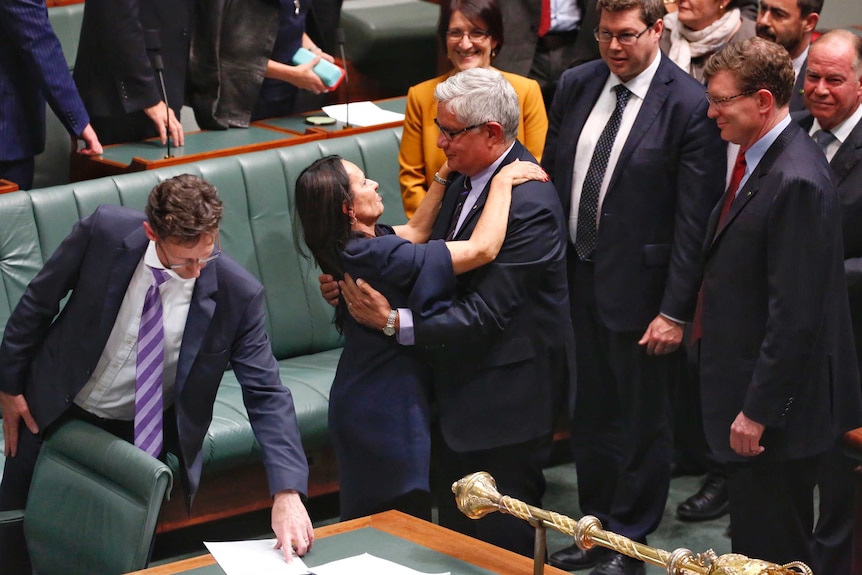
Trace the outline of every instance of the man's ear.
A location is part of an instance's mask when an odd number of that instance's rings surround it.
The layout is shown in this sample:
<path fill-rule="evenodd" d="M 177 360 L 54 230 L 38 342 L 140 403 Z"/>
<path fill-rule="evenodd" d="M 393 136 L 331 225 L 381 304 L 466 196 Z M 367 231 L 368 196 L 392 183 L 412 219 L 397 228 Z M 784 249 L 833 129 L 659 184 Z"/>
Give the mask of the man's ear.
<path fill-rule="evenodd" d="M 492 140 L 503 140 L 503 126 L 498 122 L 492 121 L 486 123 L 486 127 L 489 135 Z"/>
<path fill-rule="evenodd" d="M 803 29 L 803 33 L 810 33 L 814 31 L 819 21 L 819 14 L 813 12 L 804 18 Z"/>
<path fill-rule="evenodd" d="M 143 225 L 145 232 L 147 238 L 152 241 L 158 241 L 158 237 L 153 230 L 148 221 L 143 221 Z"/>

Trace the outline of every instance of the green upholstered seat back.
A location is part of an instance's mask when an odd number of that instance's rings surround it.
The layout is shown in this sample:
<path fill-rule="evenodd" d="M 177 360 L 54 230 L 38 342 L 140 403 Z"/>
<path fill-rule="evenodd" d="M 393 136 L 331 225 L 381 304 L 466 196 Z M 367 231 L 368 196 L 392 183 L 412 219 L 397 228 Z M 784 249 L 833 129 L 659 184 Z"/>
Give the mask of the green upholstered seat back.
<path fill-rule="evenodd" d="M 35 572 L 43 575 L 81 573 L 118 574 L 146 567 L 151 543 L 162 502 L 172 483 L 172 474 L 165 464 L 147 455 L 129 443 L 82 421 L 72 420 L 60 426 L 44 444 L 38 460 L 24 517 L 24 530 Z"/>

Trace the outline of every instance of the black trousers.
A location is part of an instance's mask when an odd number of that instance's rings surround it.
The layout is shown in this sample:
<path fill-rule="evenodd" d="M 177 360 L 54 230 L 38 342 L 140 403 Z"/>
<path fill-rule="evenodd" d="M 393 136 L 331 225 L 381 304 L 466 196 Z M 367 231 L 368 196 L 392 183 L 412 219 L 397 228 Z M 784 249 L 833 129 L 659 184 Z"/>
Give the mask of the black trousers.
<path fill-rule="evenodd" d="M 782 564 L 797 560 L 805 562 L 812 568 L 816 568 L 812 532 L 814 525 L 814 510 L 813 495 L 822 459 L 820 455 L 787 461 L 769 461 L 756 459 L 750 462 L 727 464 L 732 535 L 731 540 L 733 552 L 755 558 Z"/>
<path fill-rule="evenodd" d="M 572 450 L 577 470 L 580 506 L 583 513 L 596 516 L 605 528 L 640 542 L 645 542 L 647 535 L 657 528 L 663 515 L 669 490 L 672 453 L 672 435 L 669 394 L 673 379 L 679 374 L 679 353 L 648 357 L 644 348 L 637 343 L 643 334 L 639 332 L 614 332 L 602 322 L 596 305 L 593 263 L 570 260 L 569 273 L 573 324 L 575 333 L 578 384 L 570 421 Z"/>
<path fill-rule="evenodd" d="M 7 161 L 0 160 L 0 179 L 5 179 L 18 184 L 19 189 L 25 190 L 29 190 L 32 186 L 34 176 L 35 162 L 33 156 L 19 160 Z"/>
<path fill-rule="evenodd" d="M 534 506 L 540 507 L 546 484 L 542 469 L 548 463 L 551 454 L 552 436 L 550 435 L 519 444 L 478 451 L 456 452 L 447 446 L 438 430 L 434 435 L 432 473 L 439 514 L 439 525 L 529 557 L 533 556 L 535 530 L 525 521 L 496 511 L 478 520 L 471 520 L 458 510 L 451 487 L 454 482 L 469 474 L 480 471 L 486 471 L 494 477 L 499 492 Z"/>

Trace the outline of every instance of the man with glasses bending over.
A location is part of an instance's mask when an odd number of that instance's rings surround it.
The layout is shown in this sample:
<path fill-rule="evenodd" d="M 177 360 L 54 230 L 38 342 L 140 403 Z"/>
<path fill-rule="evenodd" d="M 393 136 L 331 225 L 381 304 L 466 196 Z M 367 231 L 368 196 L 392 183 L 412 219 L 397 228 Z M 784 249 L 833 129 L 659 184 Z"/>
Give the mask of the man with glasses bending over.
<path fill-rule="evenodd" d="M 594 32 L 602 59 L 573 68 L 562 74 L 550 113 L 543 164 L 558 190 L 569 225 L 568 274 L 577 359 L 578 383 L 570 395 L 571 443 L 578 476 L 578 490 L 581 512 L 598 517 L 606 528 L 641 542 L 656 529 L 663 515 L 669 489 L 672 448 L 668 390 L 681 358 L 676 352 L 682 340 L 684 324 L 693 318 L 701 273 L 699 256 L 708 214 L 722 193 L 725 169 L 725 146 L 706 114 L 703 86 L 659 52 L 663 10 L 661 0 L 598 0 L 599 24 Z M 600 547 L 583 550 L 574 545 L 550 555 L 551 564 L 570 571 L 594 567 L 593 575 L 642 575 L 643 563 Z"/>
<path fill-rule="evenodd" d="M 200 482 L 203 444 L 221 377 L 230 363 L 243 390 L 243 399 L 256 437 L 261 446 L 273 502 L 272 526 L 288 561 L 293 547 L 303 555 L 313 540 L 313 528 L 299 495 L 307 490 L 308 467 L 299 434 L 292 397 L 281 381 L 264 325 L 263 286 L 219 248 L 219 223 L 224 209 L 214 186 L 196 177 L 183 174 L 160 183 L 151 191 L 145 212 L 105 204 L 77 224 L 26 289 L 7 322 L 0 350 L 0 402 L 7 459 L 0 487 L 0 509 L 24 509 L 42 437 L 64 418 L 79 418 L 103 428 L 161 459 L 169 450 L 179 458 L 181 479 L 189 507 Z"/>

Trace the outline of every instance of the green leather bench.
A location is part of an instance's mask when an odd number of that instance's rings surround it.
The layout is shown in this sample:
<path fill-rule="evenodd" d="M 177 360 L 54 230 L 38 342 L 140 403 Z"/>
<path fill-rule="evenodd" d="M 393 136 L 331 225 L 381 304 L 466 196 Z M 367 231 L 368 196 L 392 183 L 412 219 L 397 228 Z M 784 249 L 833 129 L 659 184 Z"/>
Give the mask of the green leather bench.
<path fill-rule="evenodd" d="M 436 31 L 440 5 L 424 0 L 345 0 L 342 5 L 341 22 L 345 37 L 345 50 L 348 60 L 363 74 L 379 82 L 382 89 L 394 95 L 404 95 L 412 85 L 436 76 L 438 46 Z"/>
<path fill-rule="evenodd" d="M 395 225 L 405 221 L 401 205 L 397 158 L 402 129 L 391 128 L 282 148 L 53 187 L 0 195 L 0 325 L 4 325 L 26 286 L 78 220 L 102 204 L 120 204 L 142 209 L 150 190 L 161 180 L 180 173 L 191 173 L 207 179 L 217 187 L 226 207 L 221 232 L 222 248 L 257 277 L 266 288 L 267 325 L 283 381 L 292 391 L 304 445 L 311 465 L 310 496 L 337 490 L 328 433 L 328 396 L 342 344 L 332 324 L 332 308 L 320 298 L 316 267 L 298 254 L 294 243 L 293 188 L 301 169 L 323 155 L 339 154 L 363 168 L 369 177 L 381 183 L 379 191 L 388 209 L 381 221 Z M 226 373 L 218 394 L 213 421 L 204 445 L 204 475 L 191 518 L 185 512 L 181 497 L 174 497 L 163 510 L 159 529 L 163 531 L 266 507 L 271 504 L 258 450 L 242 402 L 239 387 L 231 371 Z"/>

